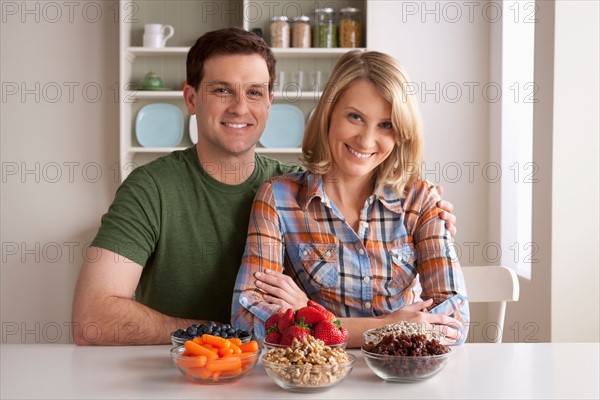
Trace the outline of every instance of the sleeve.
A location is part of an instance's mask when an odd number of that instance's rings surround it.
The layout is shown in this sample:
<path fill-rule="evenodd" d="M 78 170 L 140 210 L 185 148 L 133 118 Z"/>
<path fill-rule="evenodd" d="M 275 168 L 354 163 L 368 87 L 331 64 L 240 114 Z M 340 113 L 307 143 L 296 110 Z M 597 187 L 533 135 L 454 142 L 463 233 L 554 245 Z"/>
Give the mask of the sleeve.
<path fill-rule="evenodd" d="M 259 190 L 252 205 L 246 246 L 241 265 L 236 280 L 232 302 L 232 323 L 235 328 L 253 332 L 255 338 L 262 339 L 267 335 L 264 329 L 264 321 L 280 308 L 275 305 L 267 303 L 263 298 L 263 292 L 255 285 L 254 272 L 270 269 L 277 272 L 283 272 L 283 235 L 277 211 L 271 183 L 267 181 Z"/>
<path fill-rule="evenodd" d="M 470 317 L 468 300 L 464 278 L 450 233 L 445 226 L 445 221 L 438 217 L 441 211 L 436 204 L 441 198 L 433 185 L 423 182 L 419 189 L 416 203 L 420 206 L 413 236 L 415 246 L 417 254 L 417 269 L 423 292 L 421 296 L 423 300 L 433 299 L 434 308 L 430 310 L 431 313 L 444 314 L 455 318 L 463 323 L 462 335 L 457 344 L 465 343 Z"/>
<path fill-rule="evenodd" d="M 133 171 L 117 190 L 115 197 L 108 211 L 102 218 L 101 225 L 96 236 L 92 242 L 91 246 L 107 249 L 131 260 L 140 265 L 144 266 L 155 248 L 160 230 L 160 198 L 155 181 L 142 166 Z"/>

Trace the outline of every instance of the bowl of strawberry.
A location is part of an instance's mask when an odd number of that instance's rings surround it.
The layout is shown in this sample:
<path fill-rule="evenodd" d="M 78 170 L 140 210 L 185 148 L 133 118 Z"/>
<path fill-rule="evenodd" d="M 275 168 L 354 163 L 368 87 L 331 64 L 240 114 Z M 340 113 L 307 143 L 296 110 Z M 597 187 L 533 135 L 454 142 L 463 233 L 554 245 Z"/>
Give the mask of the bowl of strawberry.
<path fill-rule="evenodd" d="M 266 335 L 264 341 L 264 345 L 267 350 L 274 348 L 285 348 L 290 346 L 295 338 L 301 342 L 306 337 L 310 336 L 323 341 L 325 345 L 333 348 L 338 347 L 345 349 L 347 343 L 348 335 L 347 329 L 343 327 L 341 322 L 336 316 L 321 305 L 309 299 L 306 306 L 296 310 L 289 308 L 278 312 L 274 314 L 265 321 L 265 329 Z"/>

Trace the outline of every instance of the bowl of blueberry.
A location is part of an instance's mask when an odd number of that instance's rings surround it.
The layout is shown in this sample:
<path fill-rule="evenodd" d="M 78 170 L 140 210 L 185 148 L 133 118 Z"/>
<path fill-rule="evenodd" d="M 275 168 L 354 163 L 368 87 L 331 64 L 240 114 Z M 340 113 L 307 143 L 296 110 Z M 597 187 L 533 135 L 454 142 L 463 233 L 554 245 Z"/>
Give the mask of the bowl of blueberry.
<path fill-rule="evenodd" d="M 251 334 L 243 330 L 236 329 L 229 324 L 220 324 L 213 321 L 209 321 L 204 323 L 195 323 L 184 329 L 181 328 L 175 331 L 171 335 L 171 341 L 174 346 L 184 345 L 187 340 L 191 340 L 196 337 L 200 337 L 204 334 L 208 334 L 225 338 L 237 338 L 241 339 L 243 343 L 249 342 L 251 339 Z"/>

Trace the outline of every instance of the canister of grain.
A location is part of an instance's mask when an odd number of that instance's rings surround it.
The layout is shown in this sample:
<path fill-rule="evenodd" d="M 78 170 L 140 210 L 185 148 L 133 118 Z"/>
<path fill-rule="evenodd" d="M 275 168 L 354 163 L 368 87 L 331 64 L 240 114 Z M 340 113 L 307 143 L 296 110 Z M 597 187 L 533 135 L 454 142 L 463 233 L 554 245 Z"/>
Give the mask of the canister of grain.
<path fill-rule="evenodd" d="M 286 16 L 274 16 L 271 20 L 270 30 L 271 42 L 271 47 L 282 48 L 290 48 L 290 27 L 288 19 Z"/>
<path fill-rule="evenodd" d="M 293 19 L 292 24 L 292 47 L 299 48 L 307 48 L 311 47 L 311 36 L 310 17 L 302 15 Z"/>
<path fill-rule="evenodd" d="M 339 45 L 343 48 L 351 48 L 362 47 L 362 27 L 360 11 L 358 8 L 350 7 L 340 9 L 341 14 L 339 24 Z"/>
<path fill-rule="evenodd" d="M 335 20 L 335 13 L 333 8 L 319 8 L 315 10 L 315 18 L 313 26 L 313 47 L 328 48 L 333 48 L 338 47 L 337 40 L 338 39 L 337 24 Z"/>

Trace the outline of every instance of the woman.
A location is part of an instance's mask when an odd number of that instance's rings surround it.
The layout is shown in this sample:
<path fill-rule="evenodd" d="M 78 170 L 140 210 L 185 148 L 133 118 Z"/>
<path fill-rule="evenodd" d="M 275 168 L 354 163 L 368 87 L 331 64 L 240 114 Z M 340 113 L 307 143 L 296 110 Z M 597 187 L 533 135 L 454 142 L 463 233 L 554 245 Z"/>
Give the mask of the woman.
<path fill-rule="evenodd" d="M 435 204 L 440 198 L 432 184 L 419 179 L 422 156 L 421 122 L 415 98 L 407 89 L 408 79 L 401 66 L 390 56 L 377 52 L 352 51 L 342 56 L 336 66 L 305 132 L 303 143 L 303 163 L 308 171 L 284 175 L 265 183 L 257 194 L 253 205 L 245 253 L 237 278 L 232 307 L 232 322 L 239 328 L 253 331 L 258 338 L 265 337 L 263 322 L 279 308 L 266 302 L 253 277 L 256 271 L 285 271 L 306 293 L 309 298 L 321 304 L 338 316 L 349 331 L 348 347 L 361 346 L 363 332 L 370 328 L 403 320 L 445 327 L 448 343 L 461 343 L 465 340 L 469 311 L 463 276 L 454 253 L 450 235 L 438 215 L 441 211 Z"/>

